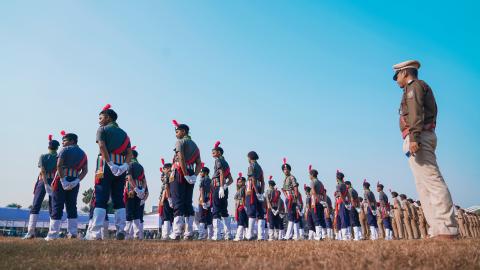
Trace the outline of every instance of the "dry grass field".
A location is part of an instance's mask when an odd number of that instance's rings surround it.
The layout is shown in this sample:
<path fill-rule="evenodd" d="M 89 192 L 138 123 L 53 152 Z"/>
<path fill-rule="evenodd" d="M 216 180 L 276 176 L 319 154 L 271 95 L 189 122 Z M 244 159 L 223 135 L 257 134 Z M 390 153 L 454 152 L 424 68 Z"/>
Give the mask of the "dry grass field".
<path fill-rule="evenodd" d="M 480 240 L 458 240 L 449 242 L 429 240 L 407 241 L 372 241 L 350 242 L 329 241 L 317 242 L 309 241 L 287 242 L 209 242 L 195 241 L 165 242 L 149 240 L 145 241 L 101 241 L 93 242 L 77 240 L 60 240 L 52 242 L 46 242 L 40 239 L 28 241 L 10 238 L 0 238 L 0 269 L 198 269 L 247 269 L 251 270 L 264 269 L 340 269 L 419 269 L 480 269 Z"/>

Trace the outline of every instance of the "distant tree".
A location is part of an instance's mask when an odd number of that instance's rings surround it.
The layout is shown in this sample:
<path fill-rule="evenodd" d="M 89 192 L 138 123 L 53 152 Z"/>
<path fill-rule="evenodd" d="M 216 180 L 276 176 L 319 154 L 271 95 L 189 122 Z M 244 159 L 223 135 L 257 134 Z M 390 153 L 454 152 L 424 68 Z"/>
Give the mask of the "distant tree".
<path fill-rule="evenodd" d="M 85 213 L 89 213 L 90 209 L 90 207 L 89 206 L 85 206 L 81 208 L 81 211 Z"/>
<path fill-rule="evenodd" d="M 92 188 L 87 189 L 89 190 L 84 191 L 82 195 L 83 195 L 82 202 L 86 204 L 87 205 L 80 210 L 87 213 L 90 211 L 90 203 L 94 195 L 94 189 Z M 112 214 L 114 213 L 113 204 L 110 200 L 107 204 L 107 212 L 108 214 Z"/>
<path fill-rule="evenodd" d="M 41 210 L 48 210 L 49 208 L 49 206 L 48 199 L 46 199 L 42 202 L 41 206 Z M 33 207 L 33 205 L 31 205 L 27 208 L 32 209 Z"/>
<path fill-rule="evenodd" d="M 19 209 L 23 207 L 19 204 L 15 203 L 11 203 L 6 206 L 7 207 L 12 208 L 16 208 Z"/>

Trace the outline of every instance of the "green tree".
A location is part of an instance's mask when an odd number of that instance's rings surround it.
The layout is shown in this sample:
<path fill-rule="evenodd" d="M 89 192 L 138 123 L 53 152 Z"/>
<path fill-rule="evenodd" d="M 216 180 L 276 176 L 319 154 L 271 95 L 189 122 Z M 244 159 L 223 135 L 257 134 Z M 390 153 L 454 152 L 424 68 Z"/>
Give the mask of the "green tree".
<path fill-rule="evenodd" d="M 83 202 L 87 205 L 81 209 L 84 212 L 88 213 L 90 209 L 90 203 L 93 198 L 94 194 L 94 189 L 92 188 L 87 189 L 89 190 L 84 191 L 82 195 L 83 195 L 82 202 Z M 113 204 L 110 200 L 107 204 L 107 212 L 108 214 L 112 214 L 114 213 Z"/>
<path fill-rule="evenodd" d="M 11 203 L 6 206 L 6 207 L 13 208 L 17 208 L 18 209 L 22 208 L 22 206 L 16 203 Z"/>

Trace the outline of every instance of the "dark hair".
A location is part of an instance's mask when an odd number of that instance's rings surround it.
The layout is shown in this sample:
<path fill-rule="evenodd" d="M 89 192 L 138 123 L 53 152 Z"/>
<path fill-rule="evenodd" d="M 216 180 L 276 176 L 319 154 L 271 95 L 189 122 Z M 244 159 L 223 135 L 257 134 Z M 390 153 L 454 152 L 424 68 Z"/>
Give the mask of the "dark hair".
<path fill-rule="evenodd" d="M 138 152 L 136 150 L 132 150 L 133 157 L 136 158 L 138 157 Z"/>
<path fill-rule="evenodd" d="M 337 172 L 336 177 L 337 179 L 342 180 L 344 179 L 344 174 L 341 172 Z"/>
<path fill-rule="evenodd" d="M 116 121 L 118 117 L 117 113 L 113 110 L 111 109 L 107 109 L 102 111 L 98 114 L 100 115 L 104 115 L 108 116 L 114 121 Z"/>
<path fill-rule="evenodd" d="M 391 191 L 392 197 L 397 197 L 398 195 L 398 193 L 394 191 L 392 193 Z"/>
<path fill-rule="evenodd" d="M 314 169 L 313 168 L 310 172 L 310 175 L 316 178 L 317 178 L 318 174 L 318 171 Z"/>
<path fill-rule="evenodd" d="M 171 163 L 168 163 L 164 164 L 163 168 L 166 169 L 168 169 L 172 167 L 172 164 Z"/>
<path fill-rule="evenodd" d="M 364 182 L 363 185 L 364 188 L 370 188 L 370 183 L 366 182 Z"/>
<path fill-rule="evenodd" d="M 276 185 L 275 181 L 271 180 L 268 181 L 269 186 L 273 186 L 272 187 Z"/>
<path fill-rule="evenodd" d="M 254 151 L 250 151 L 247 155 L 249 159 L 254 160 L 255 160 L 255 161 L 259 159 L 259 158 L 258 154 Z"/>
<path fill-rule="evenodd" d="M 186 133 L 187 135 L 189 132 L 189 126 L 185 124 L 179 124 L 176 129 L 179 130 L 184 130 Z"/>
<path fill-rule="evenodd" d="M 214 148 L 211 150 L 215 150 L 220 152 L 222 156 L 224 152 L 223 148 L 222 148 L 218 146 Z"/>
<path fill-rule="evenodd" d="M 57 150 L 59 148 L 60 144 L 57 140 L 53 140 L 49 141 L 48 149 L 55 150 Z"/>
<path fill-rule="evenodd" d="M 63 139 L 65 139 L 69 141 L 73 141 L 76 144 L 78 141 L 78 136 L 76 134 L 72 133 L 67 133 L 64 137 L 63 135 Z"/>
<path fill-rule="evenodd" d="M 286 163 L 282 165 L 282 172 L 285 168 L 290 171 L 291 171 L 291 166 L 287 163 Z"/>
<path fill-rule="evenodd" d="M 201 170 L 201 172 L 206 173 L 207 175 L 211 172 L 210 171 L 208 167 L 203 167 Z"/>
<path fill-rule="evenodd" d="M 406 199 L 407 197 L 405 194 L 401 194 L 399 195 L 402 199 Z"/>
<path fill-rule="evenodd" d="M 345 181 L 345 185 L 347 185 L 351 186 L 351 182 L 349 181 Z"/>
<path fill-rule="evenodd" d="M 383 191 L 384 187 L 383 184 L 377 184 L 377 188 L 381 188 Z"/>

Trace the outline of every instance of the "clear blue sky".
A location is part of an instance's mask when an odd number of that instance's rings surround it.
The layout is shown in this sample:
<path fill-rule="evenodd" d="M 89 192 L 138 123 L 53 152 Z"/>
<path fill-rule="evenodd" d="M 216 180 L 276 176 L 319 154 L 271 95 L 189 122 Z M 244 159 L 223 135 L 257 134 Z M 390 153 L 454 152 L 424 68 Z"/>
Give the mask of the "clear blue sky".
<path fill-rule="evenodd" d="M 98 111 L 109 102 L 119 114 L 119 123 L 129 134 L 140 153 L 139 160 L 144 165 L 152 194 L 148 206 L 158 203 L 160 157 L 171 158 L 175 139 L 171 119 L 190 124 L 193 138 L 200 147 L 207 166 L 213 166 L 210 150 L 216 140 L 221 140 L 233 172 L 247 171 L 247 151 L 257 150 L 266 175 L 272 175 L 280 183 L 282 158 L 287 157 L 302 185 L 307 182 L 307 168 L 310 163 L 317 169 L 330 194 L 334 186 L 335 169 L 342 169 L 358 190 L 364 177 L 374 183 L 381 181 L 386 187 L 417 197 L 412 175 L 401 149 L 402 144 L 397 123 L 401 91 L 392 80 L 392 64 L 409 59 L 421 60 L 420 77 L 428 82 L 434 90 L 440 110 L 438 120 L 438 160 L 455 202 L 463 206 L 477 205 L 480 156 L 479 136 L 480 110 L 480 51 L 478 1 L 451 4 L 434 1 L 352 1 L 343 3 L 318 1 L 1 1 L 0 9 L 0 89 L 3 153 L 0 157 L 1 177 L 0 206 L 16 201 L 25 207 L 31 204 L 33 186 L 38 170 L 36 166 L 39 155 L 46 151 L 48 133 L 53 133 L 58 140 L 61 129 L 79 134 L 79 144 L 89 155 L 90 173 L 81 186 L 81 191 L 93 186 L 93 171 L 98 150 L 95 141 Z"/>

